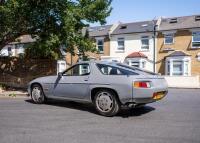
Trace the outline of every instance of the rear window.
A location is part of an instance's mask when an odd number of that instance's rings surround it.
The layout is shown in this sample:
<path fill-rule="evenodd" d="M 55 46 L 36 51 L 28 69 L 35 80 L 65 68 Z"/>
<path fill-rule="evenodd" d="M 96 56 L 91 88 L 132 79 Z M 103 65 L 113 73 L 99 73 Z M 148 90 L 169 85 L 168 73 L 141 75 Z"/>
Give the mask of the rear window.
<path fill-rule="evenodd" d="M 113 66 L 102 64 L 96 64 L 101 73 L 105 75 L 137 75 L 139 74 L 131 71 L 130 71 L 119 68 Z"/>
<path fill-rule="evenodd" d="M 150 71 L 145 70 L 135 67 L 124 64 L 118 63 L 117 65 L 121 67 L 126 68 L 131 70 L 138 71 L 142 73 L 145 73 L 151 75 L 159 75 L 155 73 Z"/>

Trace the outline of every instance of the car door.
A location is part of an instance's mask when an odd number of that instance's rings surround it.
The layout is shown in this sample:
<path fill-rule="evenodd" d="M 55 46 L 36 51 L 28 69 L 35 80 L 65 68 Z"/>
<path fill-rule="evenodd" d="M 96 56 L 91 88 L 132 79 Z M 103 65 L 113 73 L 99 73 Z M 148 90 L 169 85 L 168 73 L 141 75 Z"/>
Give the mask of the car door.
<path fill-rule="evenodd" d="M 78 64 L 74 66 L 65 71 L 57 82 L 54 87 L 54 96 L 60 97 L 71 98 L 83 99 L 88 93 L 89 95 L 89 83 L 90 69 L 89 64 Z"/>

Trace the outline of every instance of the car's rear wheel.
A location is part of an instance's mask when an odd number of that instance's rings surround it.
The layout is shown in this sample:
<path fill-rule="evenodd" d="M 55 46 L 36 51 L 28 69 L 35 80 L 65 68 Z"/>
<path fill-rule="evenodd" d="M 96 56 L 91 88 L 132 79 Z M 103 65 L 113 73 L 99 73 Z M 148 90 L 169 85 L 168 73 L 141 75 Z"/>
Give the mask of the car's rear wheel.
<path fill-rule="evenodd" d="M 117 114 L 119 112 L 120 106 L 115 94 L 115 93 L 109 90 L 102 90 L 98 91 L 95 95 L 94 102 L 96 109 L 99 113 L 100 114 L 104 116 L 113 116 Z"/>
<path fill-rule="evenodd" d="M 42 89 L 40 85 L 36 84 L 35 83 L 32 87 L 31 92 L 31 97 L 34 102 L 38 104 L 40 104 L 44 103 L 46 99 Z"/>

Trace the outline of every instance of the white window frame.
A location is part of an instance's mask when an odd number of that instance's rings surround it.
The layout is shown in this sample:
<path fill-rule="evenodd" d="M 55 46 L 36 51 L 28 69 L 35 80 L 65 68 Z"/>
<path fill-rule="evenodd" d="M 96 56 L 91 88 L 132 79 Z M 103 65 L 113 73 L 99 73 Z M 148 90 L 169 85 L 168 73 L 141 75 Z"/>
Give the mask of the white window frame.
<path fill-rule="evenodd" d="M 169 45 L 174 44 L 174 33 L 167 33 L 169 34 L 164 34 L 164 43 L 165 45 Z M 171 43 L 167 43 L 166 40 L 166 38 L 172 38 L 172 42 Z"/>
<path fill-rule="evenodd" d="M 149 38 L 149 36 L 142 36 L 141 39 L 141 49 L 142 51 L 147 50 L 149 50 L 150 43 Z M 143 41 L 142 43 L 143 40 L 148 40 L 148 45 L 143 45 Z M 146 47 L 147 47 L 147 48 L 146 49 Z"/>
<path fill-rule="evenodd" d="M 131 61 L 130 60 L 129 65 L 132 66 L 140 68 L 140 62 L 138 61 Z"/>
<path fill-rule="evenodd" d="M 187 56 L 180 56 L 178 57 L 167 57 L 165 63 L 165 74 L 171 76 L 190 76 L 191 74 L 191 58 Z M 174 62 L 183 62 L 181 63 L 182 67 L 182 74 L 180 75 L 174 75 L 174 70 L 173 65 L 174 67 Z M 187 68 L 186 66 L 187 63 Z"/>
<path fill-rule="evenodd" d="M 120 37 L 118 38 L 117 39 L 117 50 L 115 51 L 119 52 L 123 52 L 125 49 L 125 38 L 124 37 Z M 119 42 L 123 42 L 123 46 L 119 46 Z"/>
<path fill-rule="evenodd" d="M 198 33 L 200 37 L 200 31 L 193 31 L 192 34 L 192 47 L 193 49 L 200 48 L 200 45 L 198 46 L 193 46 L 193 43 L 196 42 L 200 44 L 200 42 L 200 41 L 194 41 L 194 37 L 195 33 Z"/>
<path fill-rule="evenodd" d="M 172 75 L 178 75 L 176 76 L 183 75 L 184 74 L 183 63 L 184 65 L 183 61 L 179 60 L 175 61 L 173 61 L 172 67 L 173 65 L 173 70 Z M 176 71 L 174 70 L 176 65 L 177 66 L 180 68 L 182 69 L 180 71 Z"/>
<path fill-rule="evenodd" d="M 96 40 L 96 44 L 98 52 L 100 53 L 104 53 L 104 38 L 97 38 Z M 102 41 L 103 44 L 101 45 L 99 45 L 99 41 Z M 99 46 L 102 46 L 102 50 L 99 50 Z"/>
<path fill-rule="evenodd" d="M 138 65 L 138 68 L 145 69 L 146 69 L 146 63 L 147 63 L 146 59 L 142 58 L 128 58 L 125 60 L 125 64 L 126 62 L 129 66 L 133 66 L 132 63 L 135 62 L 133 63 L 138 63 L 139 67 Z"/>

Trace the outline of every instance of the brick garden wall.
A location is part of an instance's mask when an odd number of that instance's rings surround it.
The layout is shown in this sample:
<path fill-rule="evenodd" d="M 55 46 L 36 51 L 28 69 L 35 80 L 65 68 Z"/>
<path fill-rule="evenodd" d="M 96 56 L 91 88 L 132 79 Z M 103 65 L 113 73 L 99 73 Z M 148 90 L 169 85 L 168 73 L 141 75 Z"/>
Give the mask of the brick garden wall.
<path fill-rule="evenodd" d="M 0 57 L 0 83 L 15 87 L 22 87 L 22 88 L 26 87 L 28 82 L 38 77 L 50 75 L 55 75 L 56 73 L 56 61 L 47 59 L 26 59 L 14 58 L 4 57 Z"/>

